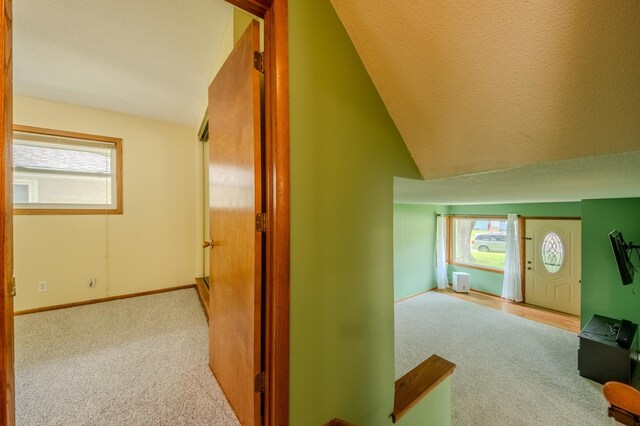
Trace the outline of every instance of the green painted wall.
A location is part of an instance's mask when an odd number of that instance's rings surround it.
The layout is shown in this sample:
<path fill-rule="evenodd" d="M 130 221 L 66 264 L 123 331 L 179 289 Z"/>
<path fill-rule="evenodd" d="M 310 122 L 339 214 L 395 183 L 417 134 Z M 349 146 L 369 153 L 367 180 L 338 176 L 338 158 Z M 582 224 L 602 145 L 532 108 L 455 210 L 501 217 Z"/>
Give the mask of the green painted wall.
<path fill-rule="evenodd" d="M 451 426 L 451 376 L 440 384 L 423 399 L 414 406 L 403 416 L 399 420 L 396 424 L 403 426 Z M 455 372 L 452 374 L 460 374 Z"/>
<path fill-rule="evenodd" d="M 470 215 L 506 215 L 512 213 L 519 214 L 525 216 L 547 216 L 570 217 L 581 217 L 581 202 L 566 202 L 564 203 L 539 203 L 505 204 L 481 205 L 453 205 L 449 206 L 449 214 Z M 448 269 L 449 279 L 451 283 L 453 272 L 465 272 L 470 274 L 471 288 L 477 290 L 496 295 L 501 295 L 503 279 L 503 274 L 478 270 L 449 264 Z"/>
<path fill-rule="evenodd" d="M 290 417 L 292 426 L 321 425 L 336 416 L 363 426 L 389 424 L 394 395 L 393 216 L 393 176 L 419 178 L 419 173 L 388 113 L 329 0 L 298 0 L 289 2 L 291 132 L 291 292 Z M 445 386 L 438 392 L 428 395 L 422 403 L 431 410 L 420 415 L 422 424 L 449 424 L 448 414 L 451 390 Z"/>
<path fill-rule="evenodd" d="M 394 261 L 394 299 L 397 300 L 437 287 L 435 270 L 436 214 L 444 214 L 448 211 L 446 206 L 403 204 L 395 204 L 393 211 L 393 239 Z"/>
<path fill-rule="evenodd" d="M 633 285 L 623 286 L 617 269 L 608 238 L 608 233 L 616 228 L 623 233 L 625 240 L 640 243 L 640 198 L 630 198 L 628 199 L 586 200 L 582 201 L 582 281 L 581 304 L 581 321 L 583 326 L 595 313 L 611 317 L 627 319 L 640 324 L 640 292 L 637 288 L 640 278 L 637 274 Z M 636 265 L 640 263 L 634 253 L 632 260 Z M 636 287 L 636 294 L 633 294 L 633 287 Z"/>
<path fill-rule="evenodd" d="M 462 272 L 470 274 L 470 281 L 472 289 L 500 296 L 502 291 L 503 278 L 503 274 L 499 273 L 491 272 L 454 265 L 448 265 L 447 272 L 448 272 L 449 282 L 452 283 L 452 272 Z"/>

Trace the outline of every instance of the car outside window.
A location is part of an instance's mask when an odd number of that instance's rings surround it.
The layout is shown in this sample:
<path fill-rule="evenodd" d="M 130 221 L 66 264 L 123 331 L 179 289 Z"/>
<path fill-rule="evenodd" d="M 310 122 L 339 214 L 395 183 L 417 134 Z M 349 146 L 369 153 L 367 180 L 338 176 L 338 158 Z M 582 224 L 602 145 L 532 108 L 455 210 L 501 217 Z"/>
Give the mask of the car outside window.
<path fill-rule="evenodd" d="M 506 243 L 506 217 L 502 218 L 498 217 L 488 219 L 484 217 L 452 217 L 451 221 L 450 256 L 450 263 L 465 266 L 500 272 L 504 270 Z"/>

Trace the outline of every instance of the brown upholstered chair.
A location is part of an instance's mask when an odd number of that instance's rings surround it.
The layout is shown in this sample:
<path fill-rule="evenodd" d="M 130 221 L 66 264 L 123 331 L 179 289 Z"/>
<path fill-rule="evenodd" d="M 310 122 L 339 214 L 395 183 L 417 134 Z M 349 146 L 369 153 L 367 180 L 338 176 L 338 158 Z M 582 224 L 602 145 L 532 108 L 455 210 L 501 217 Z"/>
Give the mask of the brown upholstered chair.
<path fill-rule="evenodd" d="M 640 426 L 640 391 L 628 385 L 618 382 L 606 382 L 603 388 L 603 393 L 609 404 L 608 415 L 624 425 L 635 426 Z"/>

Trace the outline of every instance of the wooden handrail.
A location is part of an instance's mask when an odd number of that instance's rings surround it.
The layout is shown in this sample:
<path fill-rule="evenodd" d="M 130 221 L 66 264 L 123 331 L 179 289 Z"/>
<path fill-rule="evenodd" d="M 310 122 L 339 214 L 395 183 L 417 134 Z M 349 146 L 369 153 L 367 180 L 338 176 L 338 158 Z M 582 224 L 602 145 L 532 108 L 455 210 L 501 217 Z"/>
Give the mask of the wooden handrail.
<path fill-rule="evenodd" d="M 357 426 L 345 421 L 340 419 L 339 419 L 336 418 L 331 420 L 323 426 Z"/>
<path fill-rule="evenodd" d="M 451 375 L 456 365 L 434 354 L 415 368 L 395 382 L 395 388 L 394 409 L 391 416 L 394 423 L 427 394 L 446 378 Z"/>

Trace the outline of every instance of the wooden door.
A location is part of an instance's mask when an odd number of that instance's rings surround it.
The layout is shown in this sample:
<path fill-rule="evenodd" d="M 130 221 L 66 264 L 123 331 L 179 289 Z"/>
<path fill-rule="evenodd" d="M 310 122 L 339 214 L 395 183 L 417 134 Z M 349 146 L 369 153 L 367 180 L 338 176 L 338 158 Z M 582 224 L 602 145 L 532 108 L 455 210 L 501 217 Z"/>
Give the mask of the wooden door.
<path fill-rule="evenodd" d="M 2 320 L 2 325 L 0 329 L 1 360 L 0 385 L 2 401 L 0 408 L 0 425 L 15 425 L 14 381 L 13 302 L 13 248 L 12 161 L 12 15 L 11 0 L 0 0 L 3 14 L 0 18 L 0 25 L 3 36 L 0 51 L 4 53 L 2 70 L 0 106 L 3 127 L 0 136 L 0 206 L 2 217 L 0 221 L 0 262 L 2 269 L 0 276 L 0 309 Z"/>
<path fill-rule="evenodd" d="M 550 309 L 575 315 L 580 315 L 581 245 L 581 220 L 526 220 L 526 228 L 525 287 L 525 297 L 526 303 Z"/>
<path fill-rule="evenodd" d="M 263 233 L 257 230 L 256 217 L 263 212 L 262 177 L 262 154 L 260 85 L 261 75 L 254 66 L 254 52 L 258 52 L 260 47 L 259 24 L 254 20 L 235 47 L 209 88 L 209 153 L 210 233 L 213 244 L 210 251 L 210 292 L 209 351 L 211 368 L 242 425 L 260 425 L 261 394 L 256 387 L 256 378 L 261 371 L 262 351 L 262 331 Z"/>

